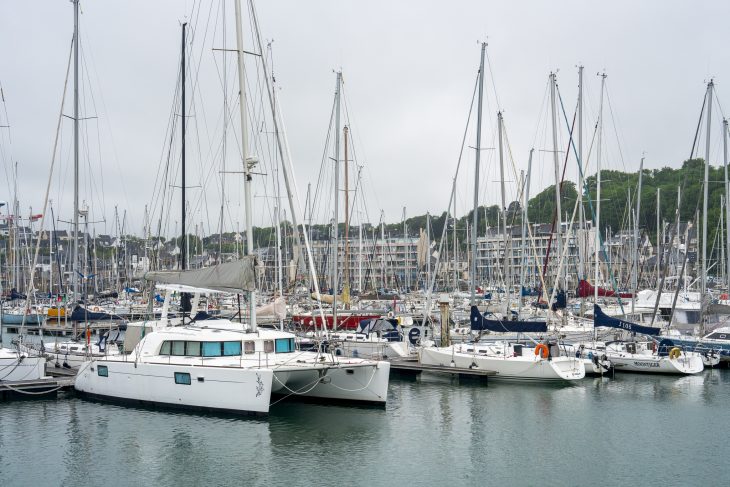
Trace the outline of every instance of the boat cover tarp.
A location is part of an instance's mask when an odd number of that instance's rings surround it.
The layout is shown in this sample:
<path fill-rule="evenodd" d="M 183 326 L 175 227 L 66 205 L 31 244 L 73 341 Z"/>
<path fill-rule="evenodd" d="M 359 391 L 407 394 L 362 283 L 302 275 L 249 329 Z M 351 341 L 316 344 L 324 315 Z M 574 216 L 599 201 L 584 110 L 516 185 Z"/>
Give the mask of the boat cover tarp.
<path fill-rule="evenodd" d="M 98 321 L 121 320 L 122 318 L 117 315 L 101 312 L 90 311 L 86 308 L 76 305 L 71 314 L 72 315 L 68 318 L 72 321 Z"/>
<path fill-rule="evenodd" d="M 543 321 L 522 321 L 498 320 L 488 319 L 480 313 L 476 306 L 471 306 L 470 322 L 472 330 L 488 330 L 498 332 L 527 333 L 538 333 L 547 331 L 547 323 Z"/>
<path fill-rule="evenodd" d="M 632 332 L 648 335 L 658 335 L 661 330 L 660 328 L 641 325 L 606 315 L 598 305 L 594 304 L 594 326 L 608 327 L 617 328 Z"/>
<path fill-rule="evenodd" d="M 581 279 L 578 286 L 577 291 L 577 296 L 583 298 L 587 297 L 591 297 L 595 295 L 595 290 L 594 286 L 590 284 L 587 280 Z M 617 293 L 612 290 L 607 289 L 599 287 L 598 290 L 598 296 L 603 297 L 611 297 L 632 298 L 634 294 L 630 293 Z"/>
<path fill-rule="evenodd" d="M 243 291 L 254 291 L 256 284 L 256 256 L 246 256 L 239 260 L 200 269 L 183 271 L 152 271 L 145 273 L 144 279 L 165 284 L 172 284 L 213 290 L 222 292 L 239 293 Z"/>

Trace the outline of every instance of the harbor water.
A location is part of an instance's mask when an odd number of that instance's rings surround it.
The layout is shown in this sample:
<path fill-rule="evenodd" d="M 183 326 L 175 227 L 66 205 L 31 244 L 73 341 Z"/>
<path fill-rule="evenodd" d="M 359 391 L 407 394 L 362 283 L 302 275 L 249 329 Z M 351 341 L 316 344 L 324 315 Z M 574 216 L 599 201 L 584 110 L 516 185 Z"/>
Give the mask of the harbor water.
<path fill-rule="evenodd" d="M 676 377 L 623 374 L 611 379 L 587 379 L 574 386 L 466 382 L 444 376 L 425 374 L 418 379 L 392 378 L 386 408 L 341 407 L 283 401 L 272 406 L 269 417 L 252 419 L 140 409 L 86 401 L 64 392 L 54 399 L 0 402 L 0 485 L 5 487 L 31 485 L 87 486 L 282 485 L 628 485 L 712 485 L 725 482 L 730 451 L 726 414 L 730 398 L 730 370 L 709 370 L 697 376 Z"/>

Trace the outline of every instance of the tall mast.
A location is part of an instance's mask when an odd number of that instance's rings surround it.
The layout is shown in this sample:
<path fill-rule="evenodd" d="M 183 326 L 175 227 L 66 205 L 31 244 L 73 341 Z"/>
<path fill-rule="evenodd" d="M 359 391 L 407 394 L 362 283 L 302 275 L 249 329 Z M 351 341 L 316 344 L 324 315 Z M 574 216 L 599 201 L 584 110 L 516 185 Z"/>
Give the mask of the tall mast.
<path fill-rule="evenodd" d="M 601 232 L 600 228 L 601 202 L 601 158 L 603 122 L 603 105 L 605 81 L 607 74 L 601 73 L 601 89 L 599 109 L 599 124 L 597 138 L 597 168 L 596 211 L 595 246 L 595 255 L 594 292 L 594 304 L 598 302 L 600 253 L 601 247 Z"/>
<path fill-rule="evenodd" d="M 349 286 L 350 280 L 349 241 L 349 181 L 348 158 L 348 138 L 349 130 L 348 126 L 343 127 L 344 147 L 344 176 L 345 190 L 344 194 L 345 212 L 345 226 L 344 257 L 343 270 L 344 274 L 343 285 L 343 300 L 345 305 L 349 304 L 350 284 Z"/>
<path fill-rule="evenodd" d="M 459 291 L 458 280 L 457 265 L 458 261 L 457 248 L 457 232 L 456 225 L 457 227 L 456 210 L 456 198 L 453 198 L 453 220 L 452 237 L 453 259 L 453 281 L 454 291 Z M 453 186 L 456 187 L 456 181 L 454 178 Z"/>
<path fill-rule="evenodd" d="M 728 289 L 730 289 L 730 204 L 728 204 L 730 196 L 730 183 L 728 179 L 728 158 L 727 147 L 728 125 L 727 119 L 723 119 L 723 157 L 724 173 L 725 195 L 725 215 L 726 235 L 725 244 L 727 249 L 726 254 L 726 261 L 727 269 L 726 274 L 728 281 Z"/>
<path fill-rule="evenodd" d="M 661 188 L 657 186 L 656 203 L 656 222 L 657 240 L 656 263 L 656 285 L 659 286 L 660 276 L 660 260 L 662 256 L 661 223 Z"/>
<path fill-rule="evenodd" d="M 187 249 L 186 226 L 186 58 L 185 54 L 186 42 L 186 27 L 187 23 L 182 23 L 182 30 L 181 59 L 181 201 L 181 251 L 180 270 L 186 270 L 187 266 Z"/>
<path fill-rule="evenodd" d="M 471 240 L 471 254 L 469 278 L 470 278 L 470 304 L 475 306 L 476 296 L 476 255 L 477 245 L 478 223 L 479 182 L 480 174 L 481 138 L 481 126 L 483 94 L 484 66 L 486 43 L 482 43 L 479 73 L 478 103 L 477 122 L 476 147 L 474 186 L 473 218 Z"/>
<path fill-rule="evenodd" d="M 337 303 L 338 281 L 338 261 L 339 251 L 338 247 L 339 243 L 338 232 L 339 210 L 339 171 L 340 141 L 341 91 L 342 73 L 338 70 L 336 78 L 335 107 L 335 143 L 334 166 L 334 214 L 332 230 L 332 252 L 331 275 L 330 283 L 332 287 L 333 301 L 332 305 L 333 317 L 333 329 L 337 329 Z"/>
<path fill-rule="evenodd" d="M 523 210 L 523 227 L 522 231 L 523 237 L 523 241 L 521 253 L 522 255 L 522 275 L 520 281 L 521 285 L 523 285 L 525 281 L 525 273 L 529 264 L 529 250 L 527 258 L 525 258 L 525 249 L 529 248 L 525 244 L 525 240 L 528 229 L 527 227 L 529 214 L 528 211 L 532 170 L 532 164 L 534 149 L 533 147 L 530 151 L 528 162 L 528 167 L 525 182 L 525 192 Z M 520 288 L 520 304 L 522 301 L 522 291 Z"/>
<path fill-rule="evenodd" d="M 638 288 L 638 270 L 640 246 L 639 245 L 639 218 L 641 206 L 641 198 L 643 171 L 644 157 L 642 157 L 640 163 L 636 202 L 636 211 L 634 219 L 634 246 L 635 244 L 633 259 L 633 264 L 632 283 L 633 287 L 632 292 L 633 295 L 632 300 L 632 313 L 634 313 L 636 296 Z"/>
<path fill-rule="evenodd" d="M 579 81 L 578 92 L 578 160 L 579 167 L 578 178 L 578 191 L 579 233 L 580 237 L 578 241 L 579 265 L 579 279 L 586 279 L 587 275 L 586 262 L 586 252 L 587 248 L 586 243 L 585 219 L 583 203 L 583 194 L 584 188 L 583 173 L 584 169 L 583 154 L 583 72 L 584 68 L 581 64 L 578 68 Z M 581 297 L 580 302 L 580 316 L 583 316 L 585 312 L 585 297 Z"/>
<path fill-rule="evenodd" d="M 562 255 L 561 226 L 561 197 L 560 184 L 561 180 L 560 171 L 560 164 L 557 137 L 557 125 L 556 86 L 556 77 L 555 73 L 550 73 L 551 103 L 552 131 L 553 152 L 555 179 L 555 194 L 556 210 L 555 214 L 556 224 L 556 237 L 558 260 Z"/>
<path fill-rule="evenodd" d="M 410 280 L 409 269 L 408 265 L 409 247 L 407 241 L 407 236 L 406 212 L 406 208 L 404 205 L 402 216 L 403 225 L 404 245 L 404 273 L 406 292 L 407 294 L 410 290 Z"/>
<path fill-rule="evenodd" d="M 706 146 L 704 166 L 703 193 L 703 216 L 702 239 L 702 273 L 700 277 L 701 287 L 701 296 L 704 301 L 706 290 L 707 268 L 707 224 L 709 171 L 710 146 L 711 140 L 712 97 L 714 84 L 711 79 L 707 86 L 707 110 L 706 133 Z M 703 327 L 704 325 L 701 321 L 700 326 Z"/>
<path fill-rule="evenodd" d="M 221 195 L 220 218 L 219 225 L 218 248 L 218 263 L 222 263 L 222 248 L 224 221 L 225 199 L 225 182 L 226 160 L 228 120 L 228 92 L 226 54 L 226 37 L 224 34 L 222 37 L 223 46 L 222 51 L 222 63 L 223 67 L 222 71 L 223 91 L 223 135 L 221 149 L 221 175 L 220 173 Z M 222 19 L 224 28 L 226 24 L 226 2 L 222 2 Z"/>
<path fill-rule="evenodd" d="M 427 279 L 427 283 L 425 287 L 426 290 L 430 289 L 431 277 L 431 264 L 430 260 L 431 256 L 430 227 L 430 214 L 431 213 L 427 212 L 426 219 L 426 226 L 427 248 L 426 257 Z"/>
<path fill-rule="evenodd" d="M 78 273 L 78 262 L 79 248 L 78 244 L 79 222 L 79 128 L 79 116 L 78 112 L 79 102 L 78 77 L 79 41 L 79 0 L 73 0 L 74 6 L 74 116 L 73 120 L 74 130 L 74 186 L 73 221 L 73 262 L 72 266 L 73 300 L 77 299 L 79 290 Z"/>
<path fill-rule="evenodd" d="M 241 135 L 241 144 L 244 174 L 245 221 L 246 231 L 246 256 L 254 256 L 253 247 L 252 197 L 251 190 L 252 175 L 251 170 L 255 161 L 249 161 L 248 152 L 248 139 L 246 109 L 247 100 L 245 86 L 244 55 L 240 0 L 234 2 L 235 7 L 236 27 L 237 57 L 239 92 L 239 108 Z M 248 292 L 248 301 L 251 331 L 257 331 L 256 310 L 256 292 L 253 290 Z"/>
<path fill-rule="evenodd" d="M 507 213 L 505 189 L 503 150 L 503 118 L 501 110 L 498 114 L 498 132 L 500 173 L 501 195 L 502 225 L 503 234 L 504 254 L 503 268 L 505 273 L 506 303 L 505 313 L 509 313 L 509 308 L 511 289 L 511 273 L 509 267 L 511 264 L 511 253 L 508 248 L 507 223 Z M 473 233 L 476 234 L 476 228 Z"/>

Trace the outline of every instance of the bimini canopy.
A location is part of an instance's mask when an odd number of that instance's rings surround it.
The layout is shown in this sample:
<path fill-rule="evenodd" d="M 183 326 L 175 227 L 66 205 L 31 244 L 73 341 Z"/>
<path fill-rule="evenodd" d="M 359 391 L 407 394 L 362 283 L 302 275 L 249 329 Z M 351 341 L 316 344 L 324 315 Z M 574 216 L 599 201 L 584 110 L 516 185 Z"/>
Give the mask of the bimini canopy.
<path fill-rule="evenodd" d="M 658 335 L 661 330 L 660 328 L 641 325 L 609 316 L 604 313 L 598 305 L 594 304 L 594 326 L 608 327 L 617 328 L 632 332 L 648 335 Z"/>
<path fill-rule="evenodd" d="M 236 293 L 255 290 L 256 280 L 256 256 L 246 256 L 240 260 L 221 264 L 206 268 L 184 271 L 152 271 L 145 273 L 144 278 L 149 281 L 165 284 L 207 289 L 222 292 Z"/>
<path fill-rule="evenodd" d="M 481 314 L 476 306 L 472 306 L 470 317 L 471 330 L 488 330 L 498 332 L 527 333 L 539 333 L 547 331 L 547 323 L 543 321 L 522 321 L 496 320 L 488 319 Z"/>

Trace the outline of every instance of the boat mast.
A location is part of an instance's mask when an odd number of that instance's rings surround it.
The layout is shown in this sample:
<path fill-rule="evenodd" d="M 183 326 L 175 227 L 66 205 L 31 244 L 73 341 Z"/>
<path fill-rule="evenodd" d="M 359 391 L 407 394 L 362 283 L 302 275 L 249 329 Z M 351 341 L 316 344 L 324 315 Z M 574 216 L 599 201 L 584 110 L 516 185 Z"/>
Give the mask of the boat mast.
<path fill-rule="evenodd" d="M 338 232 L 339 210 L 339 166 L 340 144 L 341 89 L 342 77 L 341 71 L 338 71 L 336 76 L 335 109 L 335 143 L 334 166 L 334 214 L 332 230 L 332 253 L 331 276 L 330 282 L 332 287 L 333 303 L 332 301 L 333 324 L 332 326 L 333 330 L 337 330 L 337 303 L 338 281 L 338 260 L 339 254 L 338 250 L 339 240 Z"/>
<path fill-rule="evenodd" d="M 640 163 L 636 202 L 636 210 L 634 220 L 634 242 L 633 271 L 632 277 L 633 291 L 631 312 L 634 313 L 635 307 L 636 296 L 638 289 L 638 276 L 639 254 L 640 250 L 639 241 L 639 218 L 641 206 L 641 201 L 644 157 L 642 157 Z"/>
<path fill-rule="evenodd" d="M 350 275 L 349 246 L 349 181 L 348 158 L 348 139 L 349 129 L 347 125 L 343 128 L 344 148 L 344 176 L 345 190 L 344 194 L 345 212 L 345 239 L 344 243 L 343 284 L 343 303 L 348 308 L 350 296 Z"/>
<path fill-rule="evenodd" d="M 187 23 L 182 23 L 182 30 L 181 59 L 181 201 L 181 225 L 180 270 L 183 271 L 187 269 L 187 253 L 186 230 L 186 132 L 186 66 L 185 62 L 186 30 Z"/>
<path fill-rule="evenodd" d="M 711 130 L 712 102 L 713 89 L 714 85 L 713 80 L 710 80 L 707 86 L 707 110 L 706 133 L 706 146 L 704 166 L 703 193 L 703 216 L 702 239 L 702 272 L 700 277 L 701 285 L 701 296 L 703 303 L 701 307 L 701 312 L 702 318 L 700 324 L 701 329 L 704 329 L 704 302 L 706 291 L 707 269 L 707 224 L 709 171 L 710 146 L 711 140 Z"/>
<path fill-rule="evenodd" d="M 601 210 L 601 156 L 602 142 L 603 120 L 603 105 L 605 81 L 607 74 L 601 73 L 601 90 L 599 108 L 599 122 L 597 138 L 597 168 L 596 211 L 595 245 L 595 253 L 594 257 L 595 261 L 594 284 L 594 303 L 598 304 L 599 286 L 599 268 L 600 260 L 601 238 L 600 222 Z"/>
<path fill-rule="evenodd" d="M 503 118 L 501 110 L 498 114 L 498 132 L 500 173 L 501 193 L 502 224 L 503 230 L 503 248 L 504 254 L 503 267 L 505 274 L 506 302 L 505 305 L 505 317 L 509 313 L 509 309 L 511 293 L 511 274 L 510 270 L 511 262 L 511 253 L 508 247 L 507 222 L 507 213 L 505 189 L 503 149 Z M 476 252 L 473 259 L 476 260 Z M 476 228 L 473 233 L 476 234 Z"/>
<path fill-rule="evenodd" d="M 723 122 L 723 157 L 724 173 L 725 195 L 725 215 L 726 237 L 725 241 L 726 249 L 726 263 L 727 267 L 726 276 L 728 280 L 728 290 L 730 290 L 730 206 L 728 203 L 730 195 L 730 183 L 728 179 L 728 160 L 727 147 L 728 121 L 724 117 Z"/>
<path fill-rule="evenodd" d="M 578 161 L 579 167 L 578 178 L 579 230 L 580 236 L 578 245 L 579 259 L 579 271 L 580 275 L 579 279 L 586 279 L 587 275 L 586 262 L 586 242 L 585 219 L 583 203 L 583 195 L 584 189 L 583 172 L 585 168 L 583 158 L 583 73 L 584 67 L 579 64 L 578 71 L 579 78 L 578 95 Z M 581 297 L 580 302 L 580 316 L 585 315 L 585 297 Z"/>
<path fill-rule="evenodd" d="M 426 289 L 430 289 L 431 277 L 431 265 L 430 260 L 431 256 L 430 225 L 430 212 L 427 212 L 426 219 L 426 228 L 427 246 L 426 257 L 427 279 L 427 284 Z"/>
<path fill-rule="evenodd" d="M 529 250 L 528 253 L 527 258 L 525 258 L 525 249 L 527 249 L 525 242 L 526 236 L 528 229 L 528 219 L 529 215 L 528 210 L 532 167 L 532 163 L 534 148 L 532 148 L 529 155 L 527 173 L 525 177 L 525 191 L 523 209 L 522 241 L 522 248 L 521 253 L 522 259 L 522 266 L 520 284 L 520 305 L 522 305 L 522 285 L 524 285 L 527 268 L 529 264 Z"/>
<path fill-rule="evenodd" d="M 485 54 L 487 44 L 483 42 L 481 45 L 481 53 L 479 73 L 478 101 L 476 147 L 474 189 L 473 218 L 471 240 L 471 254 L 469 278 L 470 278 L 470 303 L 472 306 L 476 304 L 476 260 L 478 225 L 479 180 L 480 174 L 481 138 L 481 125 L 483 97 L 484 64 Z"/>
<path fill-rule="evenodd" d="M 556 239 L 558 259 L 562 256 L 561 225 L 561 192 L 560 187 L 561 185 L 560 166 L 557 137 L 557 123 L 556 119 L 557 115 L 556 96 L 556 77 L 555 73 L 550 73 L 551 102 L 552 134 L 555 179 L 555 198 L 556 208 L 555 217 Z M 558 284 L 558 289 L 561 286 Z M 558 278 L 558 283 L 560 282 Z"/>
<path fill-rule="evenodd" d="M 252 201 L 251 188 L 252 176 L 251 169 L 255 163 L 254 159 L 248 160 L 248 141 L 246 107 L 246 99 L 244 61 L 243 34 L 242 29 L 240 0 L 234 2 L 235 8 L 237 52 L 238 81 L 239 85 L 239 110 L 241 130 L 241 144 L 244 174 L 245 221 L 246 229 L 246 256 L 254 256 L 253 245 Z M 256 311 L 256 292 L 253 290 L 248 292 L 248 300 L 250 323 L 250 328 L 253 333 L 257 330 Z"/>
<path fill-rule="evenodd" d="M 454 205 L 452 217 L 453 217 L 452 239 L 453 257 L 453 286 L 454 292 L 459 291 L 457 269 L 458 260 L 457 247 L 457 233 L 456 202 L 456 198 L 453 198 L 453 205 Z M 453 185 L 455 189 L 456 183 L 456 179 L 454 179 Z"/>
<path fill-rule="evenodd" d="M 73 300 L 77 299 L 79 288 L 78 275 L 79 271 L 78 266 L 78 257 L 79 249 L 78 244 L 79 222 L 79 128 L 78 124 L 79 120 L 78 112 L 79 102 L 78 78 L 79 40 L 79 0 L 72 0 L 74 5 L 74 116 L 73 120 L 74 132 L 74 192 L 73 215 L 73 261 L 72 268 Z"/>

